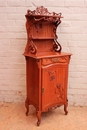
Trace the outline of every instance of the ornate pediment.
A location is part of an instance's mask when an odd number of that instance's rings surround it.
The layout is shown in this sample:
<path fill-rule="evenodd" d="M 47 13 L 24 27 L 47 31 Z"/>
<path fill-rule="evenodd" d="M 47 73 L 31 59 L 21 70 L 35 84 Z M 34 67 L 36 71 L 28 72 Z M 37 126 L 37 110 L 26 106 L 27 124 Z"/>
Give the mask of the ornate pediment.
<path fill-rule="evenodd" d="M 50 13 L 47 8 L 46 8 L 42 6 L 38 7 L 37 6 L 36 10 L 30 11 L 32 10 L 28 10 L 27 12 L 27 16 L 39 15 L 42 16 L 50 16 L 57 17 L 61 17 L 61 13 L 58 13 L 58 14 L 54 12 Z"/>

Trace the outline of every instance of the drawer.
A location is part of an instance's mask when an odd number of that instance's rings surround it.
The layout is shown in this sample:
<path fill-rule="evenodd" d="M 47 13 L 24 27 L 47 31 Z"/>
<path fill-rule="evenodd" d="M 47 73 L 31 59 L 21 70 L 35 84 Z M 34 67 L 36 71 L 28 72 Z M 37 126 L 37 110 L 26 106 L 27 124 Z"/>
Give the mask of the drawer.
<path fill-rule="evenodd" d="M 55 57 L 47 58 L 42 59 L 42 65 L 48 65 L 54 63 L 68 63 L 69 61 L 69 56 L 63 56 L 59 57 Z"/>

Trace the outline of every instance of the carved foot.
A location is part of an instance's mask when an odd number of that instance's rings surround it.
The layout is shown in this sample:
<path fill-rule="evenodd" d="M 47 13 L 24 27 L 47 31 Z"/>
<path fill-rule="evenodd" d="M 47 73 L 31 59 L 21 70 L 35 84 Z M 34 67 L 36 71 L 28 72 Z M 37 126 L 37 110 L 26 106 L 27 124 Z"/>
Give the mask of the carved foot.
<path fill-rule="evenodd" d="M 28 116 L 29 110 L 27 107 L 26 116 Z"/>
<path fill-rule="evenodd" d="M 42 121 L 37 121 L 37 126 L 39 126 L 41 122 Z"/>
<path fill-rule="evenodd" d="M 67 105 L 64 105 L 65 116 L 66 115 L 68 114 L 67 108 Z"/>
<path fill-rule="evenodd" d="M 26 110 L 27 108 L 26 115 L 27 116 L 28 116 L 29 110 L 29 104 L 28 99 L 26 99 L 25 104 Z"/>
<path fill-rule="evenodd" d="M 37 122 L 37 126 L 39 126 L 41 122 L 41 112 L 37 110 L 36 112 L 38 120 Z"/>

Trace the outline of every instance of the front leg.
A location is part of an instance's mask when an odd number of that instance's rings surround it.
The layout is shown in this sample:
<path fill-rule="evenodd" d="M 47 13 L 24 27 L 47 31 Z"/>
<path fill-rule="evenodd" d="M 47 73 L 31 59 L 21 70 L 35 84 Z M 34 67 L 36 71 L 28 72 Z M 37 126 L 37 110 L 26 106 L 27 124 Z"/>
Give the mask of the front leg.
<path fill-rule="evenodd" d="M 65 116 L 66 115 L 68 114 L 67 105 L 64 105 Z"/>
<path fill-rule="evenodd" d="M 40 125 L 41 121 L 41 110 L 40 112 L 37 108 L 36 113 L 38 119 L 37 124 L 38 127 Z"/>
<path fill-rule="evenodd" d="M 26 99 L 25 104 L 26 110 L 27 108 L 26 115 L 27 116 L 28 116 L 29 110 L 29 103 L 28 99 Z"/>
<path fill-rule="evenodd" d="M 65 116 L 66 115 L 68 114 L 67 106 L 68 108 L 68 98 L 66 102 L 64 105 Z"/>

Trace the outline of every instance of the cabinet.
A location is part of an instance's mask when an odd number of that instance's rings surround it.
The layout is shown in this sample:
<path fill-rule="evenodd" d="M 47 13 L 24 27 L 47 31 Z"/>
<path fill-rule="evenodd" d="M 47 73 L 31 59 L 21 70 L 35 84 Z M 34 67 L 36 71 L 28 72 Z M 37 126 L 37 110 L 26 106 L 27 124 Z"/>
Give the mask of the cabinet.
<path fill-rule="evenodd" d="M 61 52 L 62 48 L 58 41 L 57 40 L 58 38 L 56 34 L 56 30 L 61 21 L 60 19 L 62 18 L 61 13 L 57 14 L 53 12 L 54 13 L 49 13 L 47 9 L 42 6 L 41 7 L 37 7 L 35 11 L 28 10 L 27 14 L 26 15 L 25 14 L 26 18 L 27 39 L 27 43 L 24 54 L 26 61 L 26 89 L 27 95 L 26 99 L 25 104 L 27 111 L 26 110 L 26 115 L 28 115 L 29 111 L 29 105 L 33 105 L 36 109 L 36 113 L 38 121 L 37 122 L 37 126 L 39 126 L 41 122 L 41 113 L 50 110 L 52 110 L 62 105 L 64 105 L 64 109 L 66 116 L 68 112 L 67 109 L 68 103 L 67 96 L 67 92 L 68 72 L 68 67 L 70 59 L 71 53 L 67 53 Z"/>

